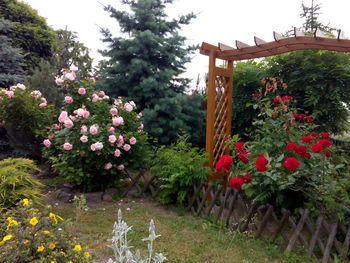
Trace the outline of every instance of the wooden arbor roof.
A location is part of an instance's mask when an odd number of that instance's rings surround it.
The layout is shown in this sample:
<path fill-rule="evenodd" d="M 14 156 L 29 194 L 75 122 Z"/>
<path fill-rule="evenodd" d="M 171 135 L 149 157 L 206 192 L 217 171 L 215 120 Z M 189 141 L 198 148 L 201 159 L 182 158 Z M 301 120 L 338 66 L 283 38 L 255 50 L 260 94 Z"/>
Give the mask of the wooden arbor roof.
<path fill-rule="evenodd" d="M 313 36 L 306 36 L 296 28 L 294 28 L 294 36 L 290 37 L 283 37 L 279 34 L 273 31 L 274 41 L 270 42 L 267 42 L 257 37 L 254 37 L 255 46 L 251 46 L 240 41 L 236 40 L 236 48 L 220 43 L 216 46 L 203 42 L 200 51 L 201 54 L 205 55 L 209 55 L 211 51 L 215 52 L 218 59 L 237 61 L 249 59 L 272 56 L 292 51 L 308 49 L 315 49 L 344 52 L 350 52 L 350 40 L 345 39 L 341 31 L 338 32 L 337 38 L 326 38 L 320 30 L 316 30 Z"/>
<path fill-rule="evenodd" d="M 206 151 L 209 157 L 208 165 L 214 170 L 215 165 L 219 159 L 224 154 L 230 154 L 228 149 L 225 144 L 225 138 L 231 134 L 232 104 L 233 74 L 233 62 L 236 61 L 271 56 L 297 50 L 312 49 L 316 49 L 343 52 L 350 52 L 350 40 L 345 39 L 341 31 L 338 32 L 337 38 L 326 38 L 321 31 L 317 29 L 312 36 L 305 36 L 299 29 L 294 28 L 294 36 L 288 37 L 284 37 L 274 31 L 274 41 L 267 42 L 257 37 L 253 37 L 256 45 L 252 46 L 236 40 L 236 48 L 231 47 L 220 43 L 216 46 L 203 42 L 200 51 L 201 54 L 209 56 L 208 90 L 207 111 L 206 136 Z M 218 178 L 224 177 L 224 183 L 226 186 L 228 173 L 218 172 L 214 172 L 209 179 L 214 180 Z M 226 68 L 216 67 L 216 58 L 228 61 Z"/>

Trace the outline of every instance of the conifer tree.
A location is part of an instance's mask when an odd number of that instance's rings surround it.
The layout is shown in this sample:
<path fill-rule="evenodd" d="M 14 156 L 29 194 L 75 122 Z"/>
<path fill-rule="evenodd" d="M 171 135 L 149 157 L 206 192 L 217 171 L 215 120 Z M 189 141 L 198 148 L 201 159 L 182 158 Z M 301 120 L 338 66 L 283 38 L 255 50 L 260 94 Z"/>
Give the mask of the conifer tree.
<path fill-rule="evenodd" d="M 183 25 L 187 25 L 196 16 L 192 13 L 181 16 L 176 19 L 169 19 L 165 12 L 166 4 L 171 4 L 173 0 L 122 0 L 121 3 L 126 5 L 130 8 L 129 12 L 118 10 L 110 5 L 104 8 L 119 24 L 122 36 L 115 37 L 108 29 L 102 29 L 103 41 L 108 44 L 108 49 L 101 52 L 108 60 L 104 62 L 100 73 L 101 79 L 98 83 L 99 87 L 112 96 L 122 96 L 133 100 L 137 105 L 139 110 L 146 110 L 145 125 L 147 131 L 152 135 L 159 138 L 162 143 L 166 143 L 177 138 L 173 135 L 178 133 L 180 129 L 189 130 L 184 121 L 184 112 L 182 107 L 184 92 L 190 80 L 180 76 L 185 70 L 185 64 L 190 61 L 192 55 L 198 46 L 185 46 L 186 38 L 180 35 L 179 31 Z"/>

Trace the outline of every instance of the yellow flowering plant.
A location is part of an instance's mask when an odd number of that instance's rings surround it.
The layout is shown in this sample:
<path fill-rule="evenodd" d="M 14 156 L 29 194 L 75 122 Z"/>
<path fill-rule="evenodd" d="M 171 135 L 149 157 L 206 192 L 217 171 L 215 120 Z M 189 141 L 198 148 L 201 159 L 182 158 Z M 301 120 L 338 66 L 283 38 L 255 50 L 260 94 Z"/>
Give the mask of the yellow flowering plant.
<path fill-rule="evenodd" d="M 39 210 L 32 207 L 32 202 L 27 199 L 23 199 L 16 207 L 0 215 L 0 262 L 43 263 L 65 263 L 69 262 L 80 263 L 92 263 L 92 258 L 86 246 L 69 234 L 66 230 L 66 223 L 62 217 L 50 211 L 46 211 L 40 212 Z"/>

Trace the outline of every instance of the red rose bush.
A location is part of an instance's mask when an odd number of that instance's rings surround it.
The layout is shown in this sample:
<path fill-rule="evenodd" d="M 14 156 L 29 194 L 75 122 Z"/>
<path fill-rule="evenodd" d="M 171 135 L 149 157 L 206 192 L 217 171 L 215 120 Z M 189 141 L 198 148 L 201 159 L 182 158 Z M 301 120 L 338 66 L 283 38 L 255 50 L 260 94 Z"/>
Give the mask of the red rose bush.
<path fill-rule="evenodd" d="M 292 107 L 294 100 L 292 96 L 278 96 L 279 86 L 287 87 L 282 81 L 275 79 L 269 79 L 264 82 L 268 87 L 278 87 L 262 90 L 252 96 L 255 101 L 254 107 L 260 109 L 259 119 L 254 122 L 257 129 L 252 141 L 246 142 L 238 141 L 236 134 L 229 142 L 232 155 L 219 160 L 217 170 L 230 171 L 230 178 L 229 185 L 235 189 L 243 189 L 246 195 L 264 203 L 269 203 L 275 206 L 291 209 L 299 207 L 308 206 L 319 211 L 337 212 L 341 211 L 339 215 L 350 215 L 350 204 L 349 191 L 350 180 L 349 175 L 340 173 L 344 171 L 345 164 L 339 164 L 341 159 L 336 148 L 332 143 L 330 134 L 326 132 L 319 133 L 315 131 L 318 127 L 313 122 L 313 117 L 298 112 Z M 221 165 L 225 160 L 231 160 L 231 167 Z"/>

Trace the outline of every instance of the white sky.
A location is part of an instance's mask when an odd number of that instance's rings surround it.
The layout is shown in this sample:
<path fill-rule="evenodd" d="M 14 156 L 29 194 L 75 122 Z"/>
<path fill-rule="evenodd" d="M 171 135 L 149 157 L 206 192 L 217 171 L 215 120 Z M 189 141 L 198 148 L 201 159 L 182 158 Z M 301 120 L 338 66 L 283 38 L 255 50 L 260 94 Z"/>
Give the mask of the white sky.
<path fill-rule="evenodd" d="M 215 45 L 219 42 L 229 45 L 234 46 L 234 41 L 238 40 L 253 45 L 253 37 L 256 36 L 267 41 L 273 41 L 272 31 L 282 33 L 294 26 L 300 27 L 302 23 L 300 17 L 302 0 L 175 0 L 173 4 L 168 6 L 167 14 L 172 17 L 191 12 L 198 14 L 197 18 L 193 20 L 191 24 L 183 28 L 182 34 L 189 39 L 189 44 L 200 44 L 204 41 Z M 116 20 L 109 18 L 108 13 L 104 11 L 100 2 L 106 5 L 110 4 L 117 8 L 122 7 L 118 0 L 22 0 L 38 10 L 39 14 L 47 19 L 47 23 L 55 29 L 65 28 L 67 26 L 69 30 L 77 32 L 79 40 L 85 44 L 91 51 L 91 56 L 97 60 L 102 58 L 96 50 L 104 48 L 98 26 L 109 28 L 116 37 L 119 33 L 119 28 Z M 320 21 L 326 24 L 340 28 L 345 32 L 345 36 L 350 36 L 350 24 L 349 20 L 350 0 L 314 0 L 322 5 Z M 187 77 L 195 79 L 198 74 L 204 74 L 207 70 L 208 58 L 198 53 L 187 67 Z M 306 5 L 311 5 L 311 0 L 303 0 Z"/>

